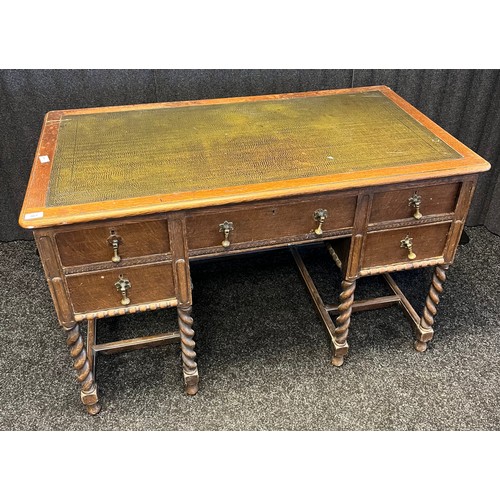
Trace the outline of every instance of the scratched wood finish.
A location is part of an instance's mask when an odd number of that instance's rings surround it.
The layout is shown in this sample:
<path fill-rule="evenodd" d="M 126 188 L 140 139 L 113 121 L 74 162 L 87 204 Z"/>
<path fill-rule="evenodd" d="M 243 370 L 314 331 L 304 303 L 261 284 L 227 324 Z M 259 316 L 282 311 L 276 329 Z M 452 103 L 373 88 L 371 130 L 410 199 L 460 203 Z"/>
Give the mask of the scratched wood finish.
<path fill-rule="evenodd" d="M 113 250 L 110 240 L 113 231 L 119 238 L 119 246 L 118 250 L 119 256 L 123 259 L 142 256 L 169 253 L 169 242 L 167 224 L 165 220 L 144 222 L 108 224 L 90 229 L 81 229 L 76 227 L 74 231 L 66 231 L 57 233 L 55 237 L 63 266 L 74 266 L 102 262 L 110 262 L 113 255 Z"/>
<path fill-rule="evenodd" d="M 453 183 L 449 184 L 440 184 L 432 186 L 428 186 L 424 185 L 407 189 L 396 190 L 392 190 L 376 193 L 373 198 L 373 204 L 370 217 L 370 223 L 401 219 L 412 219 L 416 209 L 409 205 L 409 198 L 416 193 L 417 195 L 421 196 L 421 201 L 420 212 L 424 215 L 435 215 L 451 213 L 454 211 L 460 186 L 460 183 Z"/>
<path fill-rule="evenodd" d="M 316 209 L 328 209 L 328 215 L 322 227 L 326 237 L 328 231 L 352 227 L 356 205 L 356 196 L 331 195 L 324 197 L 318 197 L 311 201 L 269 205 L 253 204 L 236 207 L 222 207 L 216 211 L 201 212 L 191 215 L 187 214 L 187 233 L 188 245 L 191 250 L 209 247 L 220 247 L 224 236 L 219 230 L 219 225 L 225 221 L 233 222 L 234 230 L 230 232 L 229 239 L 232 244 L 236 244 L 255 241 L 266 241 L 270 243 L 299 235 L 311 235 L 318 224 L 313 215 Z"/>
<path fill-rule="evenodd" d="M 120 275 L 129 280 L 132 287 L 126 292 L 131 301 L 130 305 L 154 302 L 175 297 L 175 289 L 171 264 L 155 264 L 143 266 L 126 267 L 111 271 L 98 272 L 66 276 L 67 284 L 75 313 L 83 313 L 111 308 L 120 307 L 122 297 L 115 287 Z"/>
<path fill-rule="evenodd" d="M 400 263 L 414 263 L 426 259 L 442 256 L 444 251 L 450 226 L 450 223 L 444 223 L 425 226 L 415 226 L 399 229 L 369 233 L 366 238 L 361 267 L 364 269 L 377 266 L 381 266 Z M 408 259 L 408 249 L 400 247 L 400 243 L 407 235 L 413 239 L 413 251 L 416 255 L 416 259 L 412 260 Z"/>

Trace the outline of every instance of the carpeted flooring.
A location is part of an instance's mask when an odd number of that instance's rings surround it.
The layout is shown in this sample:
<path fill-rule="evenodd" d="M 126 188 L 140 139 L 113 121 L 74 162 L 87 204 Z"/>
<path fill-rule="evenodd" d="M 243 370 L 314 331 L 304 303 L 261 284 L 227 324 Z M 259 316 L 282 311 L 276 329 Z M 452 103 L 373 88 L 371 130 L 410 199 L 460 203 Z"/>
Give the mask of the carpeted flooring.
<path fill-rule="evenodd" d="M 97 375 L 103 410 L 96 418 L 87 415 L 79 400 L 79 391 L 65 343 L 65 336 L 59 328 L 34 243 L 23 241 L 0 244 L 0 361 L 1 379 L 0 402 L 0 430 L 500 430 L 500 263 L 500 238 L 479 227 L 466 229 L 471 242 L 459 248 L 455 264 L 450 270 L 436 320 L 436 335 L 427 352 L 421 355 L 412 348 L 412 330 L 398 307 L 354 314 L 351 325 L 349 356 L 341 369 L 331 366 L 327 337 L 290 254 L 285 250 L 192 263 L 195 328 L 201 384 L 197 397 L 183 395 L 179 347 L 174 345 L 98 358 Z M 99 341 L 156 333 L 175 328 L 174 310 L 103 320 L 98 325 Z M 333 302 L 339 292 L 339 274 L 322 246 L 305 249 L 304 257 L 326 301 Z M 431 279 L 428 269 L 394 275 L 420 311 Z M 386 293 L 380 278 L 367 278 L 358 283 L 357 298 Z"/>

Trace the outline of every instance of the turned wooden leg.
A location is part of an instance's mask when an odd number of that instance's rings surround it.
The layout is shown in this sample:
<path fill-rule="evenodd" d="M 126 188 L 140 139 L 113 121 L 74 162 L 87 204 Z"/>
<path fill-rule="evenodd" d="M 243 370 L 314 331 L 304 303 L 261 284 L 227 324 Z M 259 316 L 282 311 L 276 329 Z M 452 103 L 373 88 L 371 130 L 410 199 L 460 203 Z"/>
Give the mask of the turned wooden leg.
<path fill-rule="evenodd" d="M 96 367 L 96 357 L 94 349 L 96 334 L 96 319 L 89 319 L 87 329 L 87 340 L 86 347 L 87 355 L 91 371 L 95 381 Z"/>
<path fill-rule="evenodd" d="M 354 300 L 354 293 L 356 285 L 356 281 L 352 281 L 344 280 L 342 283 L 342 292 L 340 295 L 340 303 L 338 307 L 339 314 L 336 319 L 336 327 L 334 332 L 332 365 L 337 366 L 341 366 L 344 361 L 344 357 L 348 351 L 347 339 L 352 309 L 352 305 Z"/>
<path fill-rule="evenodd" d="M 186 394 L 191 395 L 195 395 L 198 391 L 198 386 L 199 378 L 196 361 L 195 363 L 196 354 L 194 350 L 195 342 L 193 339 L 194 335 L 194 330 L 192 329 L 193 319 L 191 316 L 192 305 L 180 305 L 177 307 L 178 315 L 178 322 L 180 331 L 181 349 L 185 387 Z"/>
<path fill-rule="evenodd" d="M 415 343 L 415 347 L 417 351 L 422 352 L 426 351 L 428 342 L 433 338 L 434 330 L 433 331 L 434 317 L 437 312 L 437 306 L 440 300 L 439 295 L 443 290 L 443 285 L 446 279 L 446 270 L 450 267 L 447 265 L 439 265 L 435 267 L 429 292 L 426 300 L 424 309 L 417 331 L 417 339 Z"/>
<path fill-rule="evenodd" d="M 88 413 L 95 416 L 102 408 L 98 402 L 97 388 L 89 362 L 83 340 L 79 328 L 78 322 L 71 328 L 67 328 L 67 344 L 70 350 L 70 354 L 73 359 L 73 365 L 76 371 L 78 381 L 80 382 L 82 387 L 81 392 L 81 399 L 86 408 Z"/>

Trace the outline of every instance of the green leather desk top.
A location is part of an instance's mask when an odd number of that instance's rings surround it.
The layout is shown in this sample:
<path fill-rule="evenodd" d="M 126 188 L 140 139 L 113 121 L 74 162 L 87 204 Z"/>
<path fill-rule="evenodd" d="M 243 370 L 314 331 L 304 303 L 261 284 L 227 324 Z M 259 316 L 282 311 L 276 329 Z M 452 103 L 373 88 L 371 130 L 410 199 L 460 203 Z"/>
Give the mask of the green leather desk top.
<path fill-rule="evenodd" d="M 377 89 L 364 92 L 217 104 L 149 109 L 133 109 L 81 114 L 65 114 L 61 115 L 46 201 L 46 207 L 63 206 L 164 194 L 204 190 L 326 175 L 457 159 L 462 156 L 449 146 Z"/>
<path fill-rule="evenodd" d="M 442 129 L 386 86 L 182 102 L 158 103 L 111 107 L 51 111 L 46 116 L 19 220 L 20 226 L 32 229 L 257 201 L 310 195 L 376 186 L 383 188 L 387 185 L 473 175 L 490 169 L 489 163 Z"/>

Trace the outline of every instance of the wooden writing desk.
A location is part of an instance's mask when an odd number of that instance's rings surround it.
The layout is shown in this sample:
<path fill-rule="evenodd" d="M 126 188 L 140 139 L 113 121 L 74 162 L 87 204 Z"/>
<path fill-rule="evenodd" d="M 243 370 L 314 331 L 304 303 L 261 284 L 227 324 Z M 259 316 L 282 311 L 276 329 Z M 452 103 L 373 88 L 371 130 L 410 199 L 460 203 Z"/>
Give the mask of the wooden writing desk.
<path fill-rule="evenodd" d="M 81 399 L 91 415 L 100 411 L 94 372 L 96 353 L 127 350 L 180 340 L 186 392 L 194 395 L 199 388 L 195 352 L 189 260 L 289 245 L 333 342 L 332 364 L 340 366 L 348 350 L 347 338 L 351 311 L 400 304 L 415 328 L 417 349 L 423 351 L 433 335 L 433 321 L 447 267 L 453 260 L 479 173 L 488 170 L 489 164 L 407 103 L 386 86 L 306 93 L 48 112 L 46 115 L 19 224 L 33 230 L 59 321 L 68 334 L 67 341 L 81 387 Z M 180 331 L 99 345 L 95 338 L 95 320 L 101 318 L 168 307 L 177 307 Z M 324 305 L 299 255 L 298 244 L 323 240 L 344 274 L 339 307 Z M 417 314 L 387 272 L 435 265 L 431 287 L 422 316 Z M 383 273 L 395 294 L 387 297 L 354 302 L 356 278 Z M 88 321 L 87 349 L 78 326 L 81 321 Z M 338 315 L 334 326 L 330 313 Z"/>

